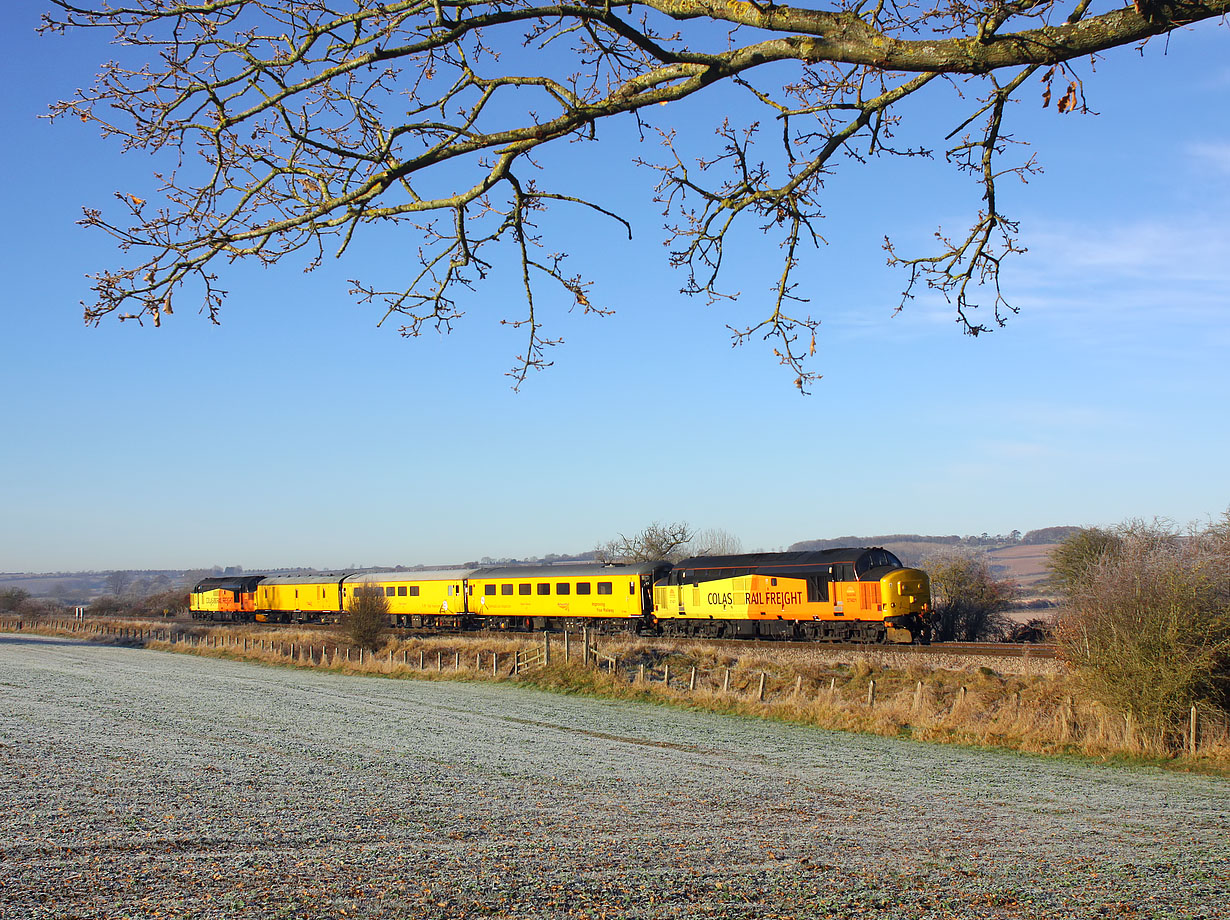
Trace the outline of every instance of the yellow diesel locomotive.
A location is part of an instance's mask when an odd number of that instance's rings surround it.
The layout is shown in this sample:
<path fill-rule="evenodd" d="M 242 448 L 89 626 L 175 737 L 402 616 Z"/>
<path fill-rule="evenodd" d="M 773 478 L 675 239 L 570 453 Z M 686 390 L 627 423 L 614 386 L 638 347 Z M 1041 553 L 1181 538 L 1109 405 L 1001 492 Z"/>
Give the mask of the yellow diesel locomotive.
<path fill-rule="evenodd" d="M 722 637 L 777 638 L 902 643 L 931 642 L 929 579 L 924 571 L 904 567 L 896 556 L 881 548 L 852 548 L 804 552 L 766 553 L 700 557 L 682 560 L 654 588 L 654 613 L 659 631 L 671 634 Z"/>
<path fill-rule="evenodd" d="M 411 572 L 334 572 L 202 580 L 192 591 L 192 615 L 207 619 L 250 619 L 273 622 L 333 621 L 340 617 L 359 590 L 379 589 L 386 595 L 392 625 L 415 628 L 527 630 L 588 628 L 665 635 L 907 643 L 931 640 L 929 580 L 924 572 L 903 566 L 897 557 L 880 547 L 695 557 L 673 565 L 663 561 L 616 565 L 580 564 L 493 567 Z"/>

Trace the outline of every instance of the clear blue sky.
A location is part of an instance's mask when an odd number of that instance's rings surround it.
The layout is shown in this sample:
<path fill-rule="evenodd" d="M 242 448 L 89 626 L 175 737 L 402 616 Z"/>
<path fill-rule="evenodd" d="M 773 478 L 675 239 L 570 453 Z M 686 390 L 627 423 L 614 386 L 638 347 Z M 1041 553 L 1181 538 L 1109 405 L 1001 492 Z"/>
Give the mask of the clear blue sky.
<path fill-rule="evenodd" d="M 36 38 L 37 1 L 9 10 L 0 62 L 3 91 L 3 329 L 0 571 L 179 567 L 410 564 L 576 551 L 658 519 L 728 529 L 749 549 L 777 549 L 806 538 L 891 532 L 978 533 L 1159 516 L 1185 521 L 1222 513 L 1230 503 L 1227 402 L 1230 374 L 1230 32 L 1216 24 L 1106 56 L 1086 86 L 1095 116 L 1060 116 L 1029 93 L 1013 113 L 1013 132 L 1034 143 L 1046 173 L 1001 191 L 1003 210 L 1020 220 L 1028 252 L 1004 276 L 1019 315 L 1003 330 L 976 340 L 961 335 L 946 304 L 921 298 L 892 317 L 904 278 L 884 266 L 883 234 L 922 252 L 937 224 L 956 229 L 979 206 L 977 192 L 940 160 L 842 166 L 830 183 L 826 248 L 807 254 L 802 275 L 821 325 L 818 385 L 801 398 L 765 346 L 731 349 L 726 326 L 753 323 L 765 310 L 775 254 L 749 235 L 729 281 L 743 299 L 710 307 L 677 293 L 684 279 L 666 266 L 661 220 L 648 200 L 653 177 L 628 163 L 639 151 L 627 126 L 604 129 L 604 144 L 573 148 L 568 169 L 602 171 L 605 199 L 636 220 L 632 244 L 614 226 L 562 209 L 544 227 L 565 234 L 575 266 L 593 272 L 597 301 L 618 311 L 608 319 L 569 313 L 562 297 L 544 295 L 549 334 L 564 337 L 553 366 L 513 394 L 504 375 L 523 342 L 498 320 L 519 310 L 511 277 L 478 290 L 452 337 L 403 340 L 347 295 L 347 279 L 396 266 L 414 240 L 389 234 L 373 240 L 351 263 L 304 275 L 295 264 L 267 271 L 239 265 L 222 278 L 230 292 L 220 328 L 183 308 L 160 329 L 110 322 L 86 329 L 78 303 L 91 295 L 85 273 L 124 261 L 105 237 L 74 226 L 82 205 L 109 207 L 115 190 L 151 197 L 150 161 L 99 139 L 86 125 L 38 121 L 48 103 L 87 83 L 109 50 L 94 37 Z M 946 101 L 913 105 L 910 136 L 936 147 L 959 120 Z"/>

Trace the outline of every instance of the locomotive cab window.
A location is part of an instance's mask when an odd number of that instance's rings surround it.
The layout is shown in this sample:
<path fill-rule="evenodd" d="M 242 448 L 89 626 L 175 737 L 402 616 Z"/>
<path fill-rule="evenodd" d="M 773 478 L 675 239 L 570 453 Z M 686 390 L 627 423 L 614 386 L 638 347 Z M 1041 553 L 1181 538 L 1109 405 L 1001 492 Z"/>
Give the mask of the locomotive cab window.
<path fill-rule="evenodd" d="M 872 549 L 862 555 L 855 564 L 855 573 L 860 577 L 870 569 L 880 567 L 901 567 L 900 560 L 893 554 L 883 549 Z"/>

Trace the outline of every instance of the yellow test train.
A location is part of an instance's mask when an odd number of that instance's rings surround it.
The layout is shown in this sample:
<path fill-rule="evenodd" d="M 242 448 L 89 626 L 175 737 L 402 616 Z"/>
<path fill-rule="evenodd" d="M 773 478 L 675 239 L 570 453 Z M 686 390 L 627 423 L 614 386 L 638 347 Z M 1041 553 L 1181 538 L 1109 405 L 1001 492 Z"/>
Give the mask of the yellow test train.
<path fill-rule="evenodd" d="M 202 580 L 191 593 L 193 615 L 210 619 L 249 619 L 278 622 L 330 621 L 340 617 L 359 590 L 381 590 L 387 598 L 391 623 L 397 627 L 530 630 L 586 627 L 654 634 L 747 638 L 789 638 L 903 643 L 931 641 L 929 581 L 924 571 L 904 567 L 894 554 L 879 548 L 851 548 L 818 551 L 695 557 L 673 565 L 662 561 L 620 565 L 579 564 L 495 567 L 409 572 L 333 572 Z"/>

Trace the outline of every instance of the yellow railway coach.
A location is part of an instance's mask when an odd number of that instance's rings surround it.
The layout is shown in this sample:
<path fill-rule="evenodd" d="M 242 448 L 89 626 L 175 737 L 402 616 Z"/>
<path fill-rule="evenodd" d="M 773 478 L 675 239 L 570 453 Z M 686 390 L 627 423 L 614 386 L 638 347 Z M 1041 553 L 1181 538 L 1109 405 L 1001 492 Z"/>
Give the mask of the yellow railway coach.
<path fill-rule="evenodd" d="M 607 565 L 571 564 L 544 566 L 513 566 L 478 569 L 468 577 L 467 609 L 492 629 L 580 628 L 588 626 L 624 630 L 635 630 L 652 623 L 652 593 L 654 582 L 669 571 L 670 563 L 658 562 Z"/>
<path fill-rule="evenodd" d="M 465 619 L 466 607 L 465 584 L 473 569 L 447 569 L 433 571 L 367 573 L 350 575 L 343 581 L 342 590 L 344 603 L 348 605 L 357 592 L 363 588 L 374 588 L 384 591 L 388 604 L 391 625 L 421 628 L 451 627 L 458 628 L 466 626 Z"/>
<path fill-rule="evenodd" d="M 654 587 L 654 611 L 660 631 L 667 634 L 730 637 L 762 637 L 906 643 L 931 641 L 929 579 L 923 571 L 905 567 L 893 553 L 880 548 L 852 548 L 816 551 L 697 557 L 683 560 Z"/>
<path fill-rule="evenodd" d="M 344 571 L 334 571 L 299 575 L 271 575 L 261 580 L 255 591 L 256 620 L 263 622 L 303 622 L 336 620 L 344 609 L 342 586 L 345 579 L 355 573 Z"/>

